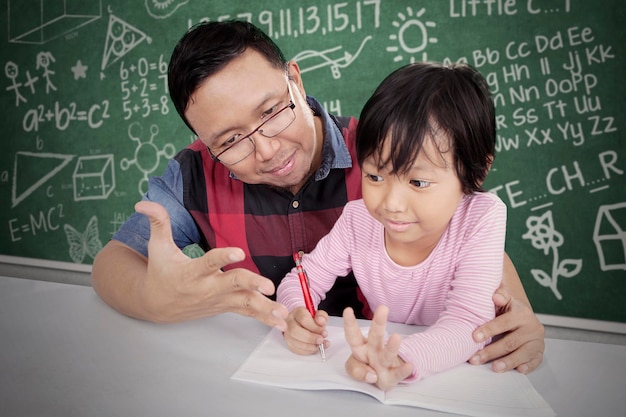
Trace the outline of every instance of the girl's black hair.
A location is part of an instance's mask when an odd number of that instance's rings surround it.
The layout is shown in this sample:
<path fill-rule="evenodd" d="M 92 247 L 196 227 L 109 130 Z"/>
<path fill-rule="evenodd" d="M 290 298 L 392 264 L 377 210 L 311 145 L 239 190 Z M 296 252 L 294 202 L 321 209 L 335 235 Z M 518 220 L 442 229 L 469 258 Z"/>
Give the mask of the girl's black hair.
<path fill-rule="evenodd" d="M 450 140 L 449 144 L 436 144 L 441 152 L 453 150 L 456 171 L 465 193 L 482 191 L 482 185 L 495 156 L 496 125 L 494 104 L 486 80 L 476 69 L 466 64 L 458 64 L 447 66 L 435 63 L 415 63 L 399 68 L 384 79 L 363 108 L 357 129 L 357 161 L 362 165 L 365 159 L 372 157 L 379 167 L 389 167 L 394 174 L 406 173 L 412 166 L 426 139 L 436 132 L 446 134 Z M 389 141 L 391 151 L 387 158 L 383 159 L 382 151 L 385 141 Z"/>

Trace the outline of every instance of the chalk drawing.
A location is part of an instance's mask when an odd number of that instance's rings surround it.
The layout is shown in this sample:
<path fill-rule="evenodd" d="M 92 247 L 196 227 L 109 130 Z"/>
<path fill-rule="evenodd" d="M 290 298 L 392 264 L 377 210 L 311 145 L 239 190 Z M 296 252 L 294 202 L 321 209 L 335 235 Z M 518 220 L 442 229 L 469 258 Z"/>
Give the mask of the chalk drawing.
<path fill-rule="evenodd" d="M 600 263 L 600 267 L 602 271 L 615 270 L 626 270 L 626 202 L 614 204 L 601 206 L 598 210 L 594 228 L 593 240 L 597 251 Z"/>
<path fill-rule="evenodd" d="M 82 263 L 86 255 L 95 258 L 96 254 L 101 250 L 103 246 L 99 238 L 98 222 L 96 216 L 92 216 L 88 223 L 85 232 L 81 233 L 77 231 L 74 227 L 68 224 L 64 224 L 64 231 L 66 235 L 69 246 L 69 255 L 73 262 L 78 263 Z"/>
<path fill-rule="evenodd" d="M 38 188 L 55 175 L 69 163 L 74 157 L 74 155 L 69 155 L 49 153 L 17 152 L 15 156 L 11 199 L 13 208 L 34 192 Z M 54 164 L 51 170 L 40 177 L 23 191 L 18 191 L 18 176 L 22 165 L 26 167 L 40 167 L 43 165 L 42 161 Z M 26 176 L 28 181 L 30 179 Z"/>
<path fill-rule="evenodd" d="M 339 79 L 341 76 L 340 69 L 348 67 L 360 54 L 366 42 L 372 38 L 372 36 L 366 36 L 357 50 L 352 54 L 346 51 L 338 57 L 333 59 L 330 55 L 335 52 L 341 50 L 342 46 L 332 48 L 322 51 L 306 50 L 299 53 L 291 59 L 295 60 L 300 65 L 302 74 L 303 73 L 329 66 L 334 79 Z M 302 63 L 306 60 L 314 58 L 321 59 L 321 63 L 308 66 Z"/>
<path fill-rule="evenodd" d="M 162 157 L 169 158 L 173 157 L 176 149 L 174 145 L 170 143 L 166 144 L 162 150 L 159 150 L 153 142 L 159 131 L 158 126 L 153 124 L 150 128 L 150 136 L 148 140 L 143 139 L 143 127 L 139 122 L 133 122 L 128 129 L 128 134 L 129 138 L 137 143 L 133 159 L 123 158 L 120 162 L 121 169 L 125 171 L 129 169 L 131 165 L 136 165 L 139 170 L 143 172 L 143 179 L 139 182 L 138 187 L 139 194 L 144 194 L 147 190 L 149 177 L 158 167 Z"/>
<path fill-rule="evenodd" d="M 150 44 L 153 40 L 143 32 L 115 16 L 110 14 L 104 51 L 101 66 L 101 71 L 121 58 L 138 45 L 145 40 Z"/>
<path fill-rule="evenodd" d="M 79 0 L 39 1 L 39 7 L 33 7 L 36 2 L 20 0 L 8 0 L 8 41 L 12 43 L 43 44 L 62 36 L 101 18 L 101 0 Z M 68 2 L 71 3 L 71 7 L 67 7 Z M 71 14 L 66 10 L 72 10 Z"/>
<path fill-rule="evenodd" d="M 421 54 L 417 59 L 421 61 L 427 61 L 427 54 L 425 50 L 430 43 L 437 43 L 437 38 L 428 36 L 428 28 L 435 28 L 437 23 L 430 21 L 423 22 L 419 19 L 426 13 L 424 8 L 420 9 L 414 14 L 412 9 L 411 7 L 407 7 L 406 14 L 398 13 L 398 20 L 393 20 L 392 25 L 398 28 L 397 34 L 391 34 L 388 38 L 397 45 L 387 46 L 386 51 L 396 54 L 394 57 L 394 62 L 398 62 L 404 59 L 404 54 L 410 55 L 409 59 L 410 63 L 414 63 L 416 54 Z M 416 18 L 410 18 L 413 14 Z"/>
<path fill-rule="evenodd" d="M 156 19 L 163 19 L 168 17 L 174 13 L 178 8 L 188 3 L 189 0 L 145 0 L 146 9 L 149 15 Z"/>
<path fill-rule="evenodd" d="M 563 297 L 557 287 L 559 277 L 570 278 L 578 275 L 582 268 L 582 259 L 567 259 L 559 260 L 559 248 L 564 244 L 564 236 L 555 229 L 551 210 L 546 212 L 540 216 L 530 216 L 526 222 L 527 232 L 521 237 L 531 241 L 533 247 L 543 251 L 544 255 L 548 256 L 552 256 L 552 270 L 548 273 L 540 269 L 531 269 L 531 273 L 536 281 L 542 286 L 550 288 L 557 299 L 561 301 Z"/>

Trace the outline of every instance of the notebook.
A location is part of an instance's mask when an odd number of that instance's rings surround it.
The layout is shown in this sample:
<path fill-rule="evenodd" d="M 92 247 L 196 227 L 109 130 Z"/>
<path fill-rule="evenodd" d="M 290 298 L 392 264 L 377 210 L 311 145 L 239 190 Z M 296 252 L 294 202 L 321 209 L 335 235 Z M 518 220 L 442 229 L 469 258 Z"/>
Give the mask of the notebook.
<path fill-rule="evenodd" d="M 400 384 L 391 390 L 385 392 L 372 385 L 352 379 L 345 370 L 344 365 L 350 354 L 350 349 L 345 339 L 342 326 L 327 326 L 331 346 L 326 351 L 326 362 L 317 354 L 306 356 L 298 355 L 288 350 L 282 334 L 278 329 L 272 329 L 235 373 L 231 379 L 283 388 L 305 390 L 349 390 L 369 395 L 384 404 L 411 406 L 471 416 L 548 417 L 556 416 L 554 411 L 534 388 L 526 376 L 515 371 L 500 373 L 493 372 L 489 364 L 476 366 L 465 363 L 446 371 L 410 384 Z"/>

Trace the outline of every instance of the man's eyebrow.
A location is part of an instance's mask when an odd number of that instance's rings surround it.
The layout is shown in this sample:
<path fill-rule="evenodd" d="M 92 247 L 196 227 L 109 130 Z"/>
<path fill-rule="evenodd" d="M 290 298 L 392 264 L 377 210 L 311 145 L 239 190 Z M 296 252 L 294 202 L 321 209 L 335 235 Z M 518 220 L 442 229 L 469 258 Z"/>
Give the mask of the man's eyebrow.
<path fill-rule="evenodd" d="M 266 104 L 271 101 L 275 96 L 272 92 L 266 92 L 266 93 L 262 100 L 256 107 L 252 109 L 252 112 L 261 112 L 264 107 L 268 105 Z M 218 132 L 213 134 L 212 134 L 210 138 L 207 138 L 207 140 L 211 141 L 218 138 L 223 137 L 226 133 L 237 129 L 237 127 L 228 127 Z"/>

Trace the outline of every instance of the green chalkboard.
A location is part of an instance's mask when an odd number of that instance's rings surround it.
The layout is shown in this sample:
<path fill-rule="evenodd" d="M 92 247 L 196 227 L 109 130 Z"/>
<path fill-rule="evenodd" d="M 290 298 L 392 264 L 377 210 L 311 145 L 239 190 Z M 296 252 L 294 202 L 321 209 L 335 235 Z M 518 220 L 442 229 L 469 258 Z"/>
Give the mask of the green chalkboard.
<path fill-rule="evenodd" d="M 516 265 L 536 311 L 546 315 L 621 324 L 626 322 L 626 144 L 623 116 L 626 112 L 626 84 L 622 80 L 626 65 L 625 7 L 617 0 L 426 0 L 415 1 L 363 0 L 294 2 L 286 0 L 245 1 L 157 0 L 1 0 L 0 5 L 0 37 L 2 132 L 0 147 L 0 256 L 34 263 L 44 260 L 86 265 L 132 211 L 150 176 L 160 174 L 169 158 L 194 139 L 169 103 L 165 73 L 172 47 L 189 26 L 203 20 L 246 19 L 264 28 L 302 69 L 306 92 L 318 98 L 331 113 L 356 116 L 376 85 L 393 69 L 415 60 L 467 61 L 487 77 L 496 101 L 498 116 L 497 158 L 486 185 L 509 206 L 507 250 Z"/>

